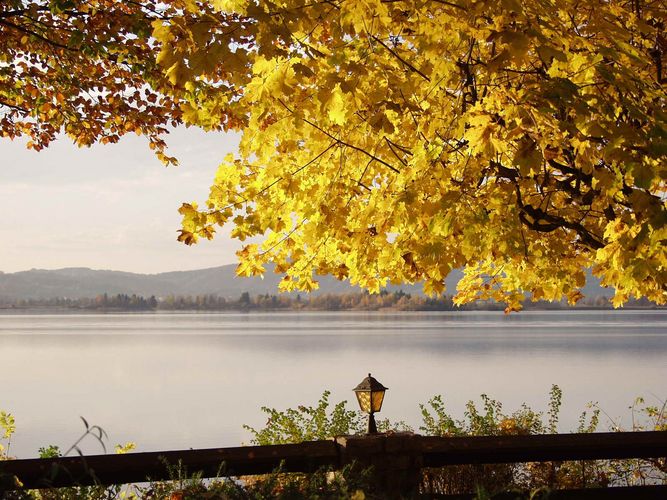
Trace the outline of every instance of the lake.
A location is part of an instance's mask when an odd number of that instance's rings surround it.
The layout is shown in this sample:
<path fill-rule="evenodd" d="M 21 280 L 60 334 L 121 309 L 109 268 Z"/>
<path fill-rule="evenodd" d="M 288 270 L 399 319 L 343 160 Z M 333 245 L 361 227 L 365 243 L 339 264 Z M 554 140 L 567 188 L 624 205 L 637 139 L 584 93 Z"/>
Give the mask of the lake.
<path fill-rule="evenodd" d="M 551 385 L 558 384 L 564 392 L 560 431 L 575 430 L 579 416 L 589 401 L 597 401 L 606 414 L 602 418 L 605 429 L 610 419 L 624 427 L 632 425 L 629 407 L 638 395 L 653 405 L 667 399 L 667 311 L 578 311 L 523 312 L 506 316 L 498 312 L 388 312 L 124 314 L 56 315 L 0 315 L 0 409 L 13 413 L 17 426 L 10 453 L 21 458 L 36 457 L 38 448 L 52 443 L 67 449 L 84 430 L 79 415 L 107 430 L 111 447 L 119 442 L 136 441 L 139 451 L 245 445 L 251 438 L 241 425 L 263 426 L 266 420 L 260 406 L 283 408 L 315 404 L 325 389 L 332 391 L 331 402 L 347 399 L 349 408 L 357 408 L 352 389 L 370 372 L 389 389 L 379 418 L 401 419 L 416 427 L 421 423 L 419 404 L 440 393 L 452 415 L 463 416 L 465 402 L 484 393 L 503 402 L 505 411 L 512 411 L 524 402 L 536 409 L 545 410 Z M 82 447 L 86 453 L 102 452 L 93 441 Z"/>

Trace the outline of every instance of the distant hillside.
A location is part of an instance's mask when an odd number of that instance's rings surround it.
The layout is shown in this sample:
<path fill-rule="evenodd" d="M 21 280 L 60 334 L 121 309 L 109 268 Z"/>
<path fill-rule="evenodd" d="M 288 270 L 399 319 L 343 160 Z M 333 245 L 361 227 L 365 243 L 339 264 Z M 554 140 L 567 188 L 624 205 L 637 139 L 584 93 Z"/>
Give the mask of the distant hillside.
<path fill-rule="evenodd" d="M 252 296 L 260 294 L 277 294 L 277 286 L 281 276 L 268 271 L 263 278 L 240 278 L 235 275 L 235 264 L 219 267 L 190 271 L 170 272 L 155 274 L 142 274 L 104 270 L 94 270 L 86 268 L 68 268 L 56 270 L 34 270 L 12 273 L 0 273 L 0 301 L 11 301 L 25 299 L 46 299 L 59 297 L 76 298 L 94 297 L 99 294 L 135 294 L 147 297 L 151 296 L 162 297 L 169 295 L 197 295 L 212 294 L 224 297 L 236 298 L 244 292 L 248 292 Z M 341 282 L 329 276 L 319 277 L 320 289 L 313 293 L 345 293 L 360 290 L 346 282 Z M 600 288 L 598 279 L 590 276 L 583 293 L 588 297 L 607 296 L 613 295 L 613 290 Z M 447 293 L 453 293 L 462 273 L 456 269 L 446 279 Z M 389 291 L 403 290 L 407 293 L 421 294 L 421 285 L 388 286 Z"/>
<path fill-rule="evenodd" d="M 252 296 L 260 294 L 275 294 L 281 276 L 268 271 L 263 278 L 240 278 L 235 275 L 235 264 L 219 267 L 190 271 L 169 272 L 156 274 L 143 274 L 83 268 L 68 268 L 56 270 L 33 270 L 14 273 L 0 273 L 0 300 L 7 301 L 22 299 L 45 299 L 58 297 L 79 298 L 93 297 L 99 294 L 134 294 L 146 296 L 191 295 L 213 294 L 219 296 L 236 298 L 246 291 Z M 360 290 L 346 282 L 341 282 L 331 277 L 319 277 L 320 289 L 314 293 L 343 293 Z M 421 293 L 421 286 L 390 287 L 397 290 L 402 289 L 408 293 Z M 454 274 L 448 281 L 448 286 L 454 287 L 460 278 L 460 273 Z"/>

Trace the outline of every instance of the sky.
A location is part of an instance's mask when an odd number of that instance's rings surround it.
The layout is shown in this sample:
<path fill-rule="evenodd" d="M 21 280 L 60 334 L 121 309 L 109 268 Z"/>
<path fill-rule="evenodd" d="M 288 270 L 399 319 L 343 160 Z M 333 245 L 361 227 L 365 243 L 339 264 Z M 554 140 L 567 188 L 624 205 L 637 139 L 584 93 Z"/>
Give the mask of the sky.
<path fill-rule="evenodd" d="M 238 135 L 206 132 L 196 129 L 178 128 L 167 136 L 169 154 L 180 159 L 179 167 L 164 167 L 153 155 L 145 138 L 132 135 L 122 138 L 119 144 L 79 148 L 63 137 L 41 152 L 28 151 L 24 142 L 0 138 L 0 216 L 4 233 L 0 239 L 0 271 L 13 272 L 34 269 L 57 269 L 67 267 L 84 267 L 144 273 L 199 269 L 232 263 L 240 243 L 229 238 L 230 228 L 219 229 L 216 239 L 188 247 L 176 240 L 181 218 L 177 210 L 183 202 L 205 201 L 217 167 L 225 155 L 237 149 Z"/>

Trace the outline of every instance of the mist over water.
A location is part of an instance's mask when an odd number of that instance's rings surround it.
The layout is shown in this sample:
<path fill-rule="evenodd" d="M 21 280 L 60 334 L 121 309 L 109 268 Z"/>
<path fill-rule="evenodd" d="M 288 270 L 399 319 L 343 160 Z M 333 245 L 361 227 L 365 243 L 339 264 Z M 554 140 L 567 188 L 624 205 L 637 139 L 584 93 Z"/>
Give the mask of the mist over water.
<path fill-rule="evenodd" d="M 560 431 L 573 430 L 588 401 L 595 401 L 620 426 L 631 426 L 630 406 L 638 395 L 655 405 L 667 397 L 667 311 L 532 311 L 506 316 L 497 312 L 425 313 L 379 313 L 359 312 L 289 313 L 25 315 L 0 315 L 0 409 L 13 413 L 18 427 L 9 452 L 21 458 L 37 456 L 38 447 L 54 444 L 66 449 L 84 430 L 79 415 L 107 430 L 110 445 L 135 440 L 139 451 L 246 445 L 251 437 L 241 424 L 263 427 L 266 419 L 260 406 L 283 408 L 315 403 L 325 389 L 332 390 L 331 402 L 347 399 L 349 409 L 356 406 L 351 390 L 369 371 L 389 389 L 380 417 L 406 421 L 416 428 L 421 424 L 419 404 L 440 393 L 451 413 L 462 417 L 466 401 L 484 393 L 501 401 L 508 413 L 525 402 L 537 410 L 545 410 L 551 384 L 558 384 L 564 392 Z M 83 451 L 96 454 L 102 450 L 91 441 Z M 603 415 L 603 430 L 608 418 Z"/>

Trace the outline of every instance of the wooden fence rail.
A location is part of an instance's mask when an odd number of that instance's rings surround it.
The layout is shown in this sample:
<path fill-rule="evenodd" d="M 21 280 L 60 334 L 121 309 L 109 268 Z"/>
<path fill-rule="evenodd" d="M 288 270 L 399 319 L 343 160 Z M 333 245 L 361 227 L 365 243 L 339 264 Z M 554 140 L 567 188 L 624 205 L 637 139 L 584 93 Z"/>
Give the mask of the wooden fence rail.
<path fill-rule="evenodd" d="M 149 480 L 168 480 L 174 478 L 174 467 L 178 466 L 189 474 L 198 473 L 205 477 L 253 475 L 270 473 L 280 467 L 287 472 L 312 472 L 323 467 L 338 469 L 354 461 L 370 465 L 394 479 L 403 481 L 422 468 L 461 464 L 479 464 L 638 458 L 667 458 L 667 431 L 646 432 L 466 437 L 429 437 L 406 433 L 338 437 L 332 440 L 280 445 L 137 453 L 75 457 L 11 460 L 0 462 L 0 477 L 5 489 L 31 489 L 80 485 L 133 483 Z"/>

